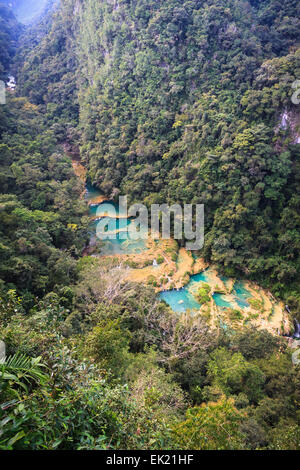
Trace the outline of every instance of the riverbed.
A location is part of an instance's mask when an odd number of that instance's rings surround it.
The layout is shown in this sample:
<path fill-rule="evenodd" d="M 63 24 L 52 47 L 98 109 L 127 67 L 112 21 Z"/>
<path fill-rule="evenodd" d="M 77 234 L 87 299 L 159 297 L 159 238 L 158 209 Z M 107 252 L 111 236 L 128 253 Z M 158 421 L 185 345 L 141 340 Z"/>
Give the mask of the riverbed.
<path fill-rule="evenodd" d="M 120 212 L 119 208 L 114 202 L 109 200 L 95 188 L 91 186 L 86 186 L 85 197 L 89 209 L 90 223 L 90 244 L 85 253 L 97 257 L 118 257 L 120 262 L 128 266 L 128 280 L 154 286 L 159 299 L 167 303 L 175 313 L 183 313 L 189 311 L 195 315 L 199 313 L 206 316 L 211 326 L 224 325 L 240 325 L 251 324 L 257 327 L 262 327 L 276 334 L 287 332 L 290 326 L 282 304 L 278 302 L 268 293 L 255 284 L 245 281 L 227 278 L 219 274 L 215 266 L 210 266 L 202 259 L 195 256 L 183 248 L 179 248 L 175 240 L 161 240 L 158 235 L 157 240 L 149 236 L 148 239 L 132 240 L 126 229 L 136 222 Z M 199 299 L 199 289 L 208 288 L 208 297 L 203 304 Z M 74 169 L 82 179 L 85 175 L 82 166 L 77 162 Z M 101 240 L 101 233 L 112 238 L 105 240 Z M 106 225 L 103 229 L 104 221 Z"/>

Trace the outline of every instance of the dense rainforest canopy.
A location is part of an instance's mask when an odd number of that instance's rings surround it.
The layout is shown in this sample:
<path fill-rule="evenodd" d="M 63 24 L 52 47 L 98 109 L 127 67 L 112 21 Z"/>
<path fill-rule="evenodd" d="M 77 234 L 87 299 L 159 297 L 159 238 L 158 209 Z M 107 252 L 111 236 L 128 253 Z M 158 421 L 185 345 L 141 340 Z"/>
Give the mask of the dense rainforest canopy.
<path fill-rule="evenodd" d="M 48 117 L 55 122 L 62 116 L 79 117 L 81 155 L 88 167 L 90 180 L 108 195 L 127 194 L 134 201 L 151 203 L 204 203 L 206 211 L 206 231 L 205 256 L 220 266 L 227 275 L 246 276 L 274 289 L 277 295 L 292 293 L 297 298 L 296 272 L 299 267 L 299 219 L 295 211 L 299 204 L 299 146 L 295 145 L 299 136 L 299 110 L 291 101 L 293 83 L 299 76 L 299 4 L 296 0 L 255 2 L 224 0 L 178 2 L 174 0 L 162 1 L 69 1 L 63 1 L 63 7 L 37 47 L 24 47 L 20 58 L 25 61 L 19 76 L 20 87 L 33 103 L 46 107 Z M 289 114 L 289 126 L 281 129 L 280 122 L 285 109 Z M 80 102 L 78 114 L 77 98 Z"/>
<path fill-rule="evenodd" d="M 299 366 L 293 366 L 287 340 L 249 327 L 212 331 L 201 316 L 176 315 L 164 304 L 159 302 L 152 288 L 138 286 L 125 280 L 117 259 L 101 260 L 81 255 L 89 237 L 86 205 L 80 198 L 85 186 L 72 172 L 71 156 L 80 157 L 87 169 L 87 180 L 111 198 L 126 193 L 132 202 L 157 203 L 205 203 L 205 244 L 200 256 L 217 265 L 223 275 L 254 280 L 290 305 L 293 315 L 299 319 L 300 294 L 299 289 L 299 177 L 300 107 L 291 100 L 294 82 L 300 78 L 300 8 L 298 0 L 187 0 L 61 0 L 59 6 L 51 5 L 40 21 L 24 29 L 4 2 L 0 3 L 0 75 L 5 81 L 11 72 L 17 79 L 17 91 L 7 90 L 7 105 L 0 105 L 0 340 L 5 341 L 7 357 L 0 370 L 0 449 L 300 449 Z"/>

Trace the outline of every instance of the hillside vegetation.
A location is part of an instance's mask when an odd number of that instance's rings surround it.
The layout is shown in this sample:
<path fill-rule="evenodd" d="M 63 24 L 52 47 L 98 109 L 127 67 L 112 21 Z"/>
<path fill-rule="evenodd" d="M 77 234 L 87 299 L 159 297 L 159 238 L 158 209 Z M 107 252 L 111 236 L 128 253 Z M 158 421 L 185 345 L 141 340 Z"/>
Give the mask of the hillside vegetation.
<path fill-rule="evenodd" d="M 62 12 L 56 15 L 51 31 L 31 53 L 27 54 L 20 78 L 21 89 L 37 104 L 47 104 L 47 111 L 56 120 L 68 113 L 76 114 L 74 94 L 79 97 L 79 127 L 81 131 L 81 155 L 89 169 L 89 179 L 108 195 L 127 194 L 132 200 L 147 203 L 204 203 L 206 211 L 206 239 L 204 253 L 206 258 L 218 264 L 226 275 L 247 277 L 273 289 L 276 295 L 299 297 L 295 274 L 299 268 L 299 218 L 296 213 L 299 202 L 299 146 L 295 144 L 300 135 L 299 109 L 291 101 L 293 83 L 299 76 L 299 2 L 292 0 L 283 3 L 276 0 L 255 2 L 224 0 L 201 2 L 197 0 L 182 2 L 176 0 L 158 1 L 143 0 L 110 2 L 64 0 Z M 280 129 L 281 117 L 286 109 L 291 114 L 292 128 Z"/>
<path fill-rule="evenodd" d="M 299 107 L 291 101 L 294 81 L 299 79 L 299 1 L 257 0 L 61 0 L 59 9 L 50 10 L 37 24 L 23 31 L 10 10 L 0 5 L 0 72 L 13 71 L 17 81 L 17 91 L 7 90 L 7 104 L 0 106 L 0 336 L 7 353 L 0 358 L 0 449 L 199 449 L 300 450 L 300 366 L 292 363 L 292 352 L 286 339 L 248 326 L 211 329 L 202 315 L 176 314 L 160 301 L 152 287 L 129 282 L 120 260 L 81 256 L 89 238 L 87 208 L 81 197 L 85 187 L 72 170 L 71 157 L 80 158 L 87 170 L 87 180 L 112 198 L 126 193 L 131 201 L 151 203 L 204 203 L 206 212 L 205 245 L 200 254 L 228 277 L 252 279 L 289 304 L 293 315 L 299 319 Z"/>

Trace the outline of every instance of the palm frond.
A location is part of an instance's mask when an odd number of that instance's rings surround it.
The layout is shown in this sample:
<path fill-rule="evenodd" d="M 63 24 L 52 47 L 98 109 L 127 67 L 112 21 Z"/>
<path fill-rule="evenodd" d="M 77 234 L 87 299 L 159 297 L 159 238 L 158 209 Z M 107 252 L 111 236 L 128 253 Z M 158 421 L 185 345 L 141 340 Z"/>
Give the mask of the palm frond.
<path fill-rule="evenodd" d="M 47 379 L 47 375 L 43 373 L 41 369 L 47 367 L 41 363 L 41 357 L 33 358 L 21 353 L 16 353 L 5 360 L 0 366 L 0 379 L 5 380 L 9 380 L 15 382 L 22 387 L 26 389 L 26 385 L 22 382 L 24 381 L 28 383 L 33 382 L 38 383 L 43 382 Z"/>

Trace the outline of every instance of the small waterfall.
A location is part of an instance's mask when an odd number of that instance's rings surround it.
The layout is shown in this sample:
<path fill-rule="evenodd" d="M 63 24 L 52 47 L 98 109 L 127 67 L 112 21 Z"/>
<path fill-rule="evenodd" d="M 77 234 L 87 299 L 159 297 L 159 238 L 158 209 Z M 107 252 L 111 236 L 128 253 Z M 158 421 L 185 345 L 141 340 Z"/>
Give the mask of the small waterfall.
<path fill-rule="evenodd" d="M 158 267 L 158 264 L 156 259 L 154 259 L 153 262 L 153 267 Z"/>
<path fill-rule="evenodd" d="M 295 318 L 294 323 L 295 327 L 295 331 L 292 337 L 294 338 L 292 339 L 295 339 L 300 340 L 300 324 Z"/>
<path fill-rule="evenodd" d="M 284 112 L 281 119 L 281 123 L 280 127 L 283 129 L 287 129 L 288 125 L 288 115 L 287 111 L 284 111 Z"/>
<path fill-rule="evenodd" d="M 9 81 L 7 83 L 7 87 L 11 89 L 11 90 L 15 90 L 16 86 L 16 82 L 14 77 L 12 76 L 10 76 L 8 77 Z"/>
<path fill-rule="evenodd" d="M 288 336 L 294 338 L 292 339 L 300 340 L 300 324 L 297 319 L 294 319 L 294 324 L 295 330 L 293 335 L 285 335 Z M 291 312 L 288 305 L 285 305 L 285 308 L 290 315 L 291 313 Z"/>

